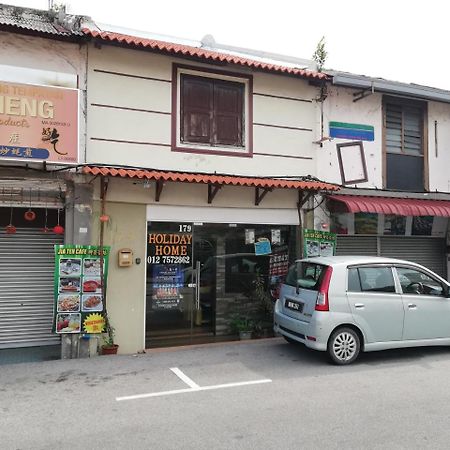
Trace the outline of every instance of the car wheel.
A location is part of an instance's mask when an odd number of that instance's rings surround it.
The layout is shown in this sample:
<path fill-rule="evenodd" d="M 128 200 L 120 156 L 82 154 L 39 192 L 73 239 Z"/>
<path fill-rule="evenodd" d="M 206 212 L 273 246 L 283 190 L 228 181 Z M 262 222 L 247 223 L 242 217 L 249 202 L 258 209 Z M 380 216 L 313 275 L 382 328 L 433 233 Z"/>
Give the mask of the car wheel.
<path fill-rule="evenodd" d="M 338 365 L 347 365 L 353 363 L 357 358 L 359 354 L 361 345 L 359 336 L 352 328 L 339 328 L 333 332 L 329 340 L 327 350 L 332 362 Z"/>
<path fill-rule="evenodd" d="M 288 343 L 293 344 L 299 344 L 299 342 L 289 337 L 283 335 L 283 337 Z"/>

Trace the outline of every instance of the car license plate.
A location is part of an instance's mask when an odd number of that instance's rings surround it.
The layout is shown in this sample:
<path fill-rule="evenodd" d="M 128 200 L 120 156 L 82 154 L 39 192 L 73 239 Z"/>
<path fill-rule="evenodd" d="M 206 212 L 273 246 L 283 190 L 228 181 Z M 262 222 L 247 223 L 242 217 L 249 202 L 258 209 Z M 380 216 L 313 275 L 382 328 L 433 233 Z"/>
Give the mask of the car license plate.
<path fill-rule="evenodd" d="M 303 310 L 303 308 L 304 304 L 288 299 L 286 299 L 285 302 L 285 307 L 287 308 L 301 313 Z"/>

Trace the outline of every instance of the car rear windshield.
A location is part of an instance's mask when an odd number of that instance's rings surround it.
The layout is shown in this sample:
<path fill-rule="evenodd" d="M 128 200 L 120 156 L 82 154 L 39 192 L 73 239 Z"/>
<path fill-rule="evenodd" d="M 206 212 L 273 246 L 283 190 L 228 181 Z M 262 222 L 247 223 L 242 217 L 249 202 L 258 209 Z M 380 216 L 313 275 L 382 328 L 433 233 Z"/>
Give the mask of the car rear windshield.
<path fill-rule="evenodd" d="M 289 269 L 286 278 L 285 284 L 292 286 L 316 291 L 319 289 L 326 266 L 320 264 L 307 262 L 295 262 Z"/>

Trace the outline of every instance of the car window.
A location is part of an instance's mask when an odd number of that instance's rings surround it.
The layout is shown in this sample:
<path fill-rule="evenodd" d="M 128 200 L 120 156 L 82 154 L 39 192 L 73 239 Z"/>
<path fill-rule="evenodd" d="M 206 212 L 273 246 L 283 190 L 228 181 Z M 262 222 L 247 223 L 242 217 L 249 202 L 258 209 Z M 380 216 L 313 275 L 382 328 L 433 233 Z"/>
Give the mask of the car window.
<path fill-rule="evenodd" d="M 317 290 L 320 285 L 322 272 L 325 266 L 319 264 L 303 262 L 297 262 L 290 267 L 287 274 L 285 284 L 295 287 L 299 287 L 312 290 Z"/>
<path fill-rule="evenodd" d="M 402 289 L 402 292 L 406 294 L 423 295 L 429 295 L 442 296 L 444 292 L 442 284 L 438 281 L 423 272 L 415 269 L 404 267 L 397 267 L 396 269 Z"/>
<path fill-rule="evenodd" d="M 395 292 L 395 285 L 392 273 L 392 269 L 389 267 L 361 267 L 357 268 L 348 268 L 348 291 L 353 292 Z"/>

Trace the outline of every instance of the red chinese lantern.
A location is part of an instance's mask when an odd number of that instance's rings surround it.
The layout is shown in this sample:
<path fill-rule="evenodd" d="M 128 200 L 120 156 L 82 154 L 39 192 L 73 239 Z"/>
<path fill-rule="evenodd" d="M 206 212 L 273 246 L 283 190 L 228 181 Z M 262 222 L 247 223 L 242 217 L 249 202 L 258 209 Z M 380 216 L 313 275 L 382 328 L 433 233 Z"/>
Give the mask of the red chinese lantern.
<path fill-rule="evenodd" d="M 57 225 L 53 228 L 53 232 L 60 235 L 64 234 L 64 226 L 63 228 L 60 224 L 60 211 L 58 208 L 58 212 Z"/>
<path fill-rule="evenodd" d="M 30 202 L 28 211 L 25 212 L 24 216 L 25 220 L 30 221 L 34 221 L 36 217 L 35 211 L 34 213 L 31 208 L 32 198 L 32 190 L 30 187 Z"/>
<path fill-rule="evenodd" d="M 6 226 L 6 233 L 9 234 L 15 234 L 17 230 L 15 226 L 11 224 L 10 224 Z"/>
<path fill-rule="evenodd" d="M 36 213 L 30 209 L 24 213 L 24 216 L 25 220 L 30 221 L 34 221 L 36 217 Z"/>
<path fill-rule="evenodd" d="M 101 218 L 99 218 L 101 222 L 108 222 L 110 218 L 108 215 L 104 214 L 99 217 Z"/>
<path fill-rule="evenodd" d="M 15 234 L 17 230 L 15 226 L 12 224 L 13 220 L 13 213 L 12 198 L 13 194 L 11 189 L 11 198 L 10 217 L 10 221 L 9 225 L 6 226 L 5 230 L 7 234 Z"/>
<path fill-rule="evenodd" d="M 57 225 L 53 228 L 53 232 L 60 235 L 64 234 L 64 227 L 62 227 L 62 226 L 58 224 L 59 225 Z"/>

